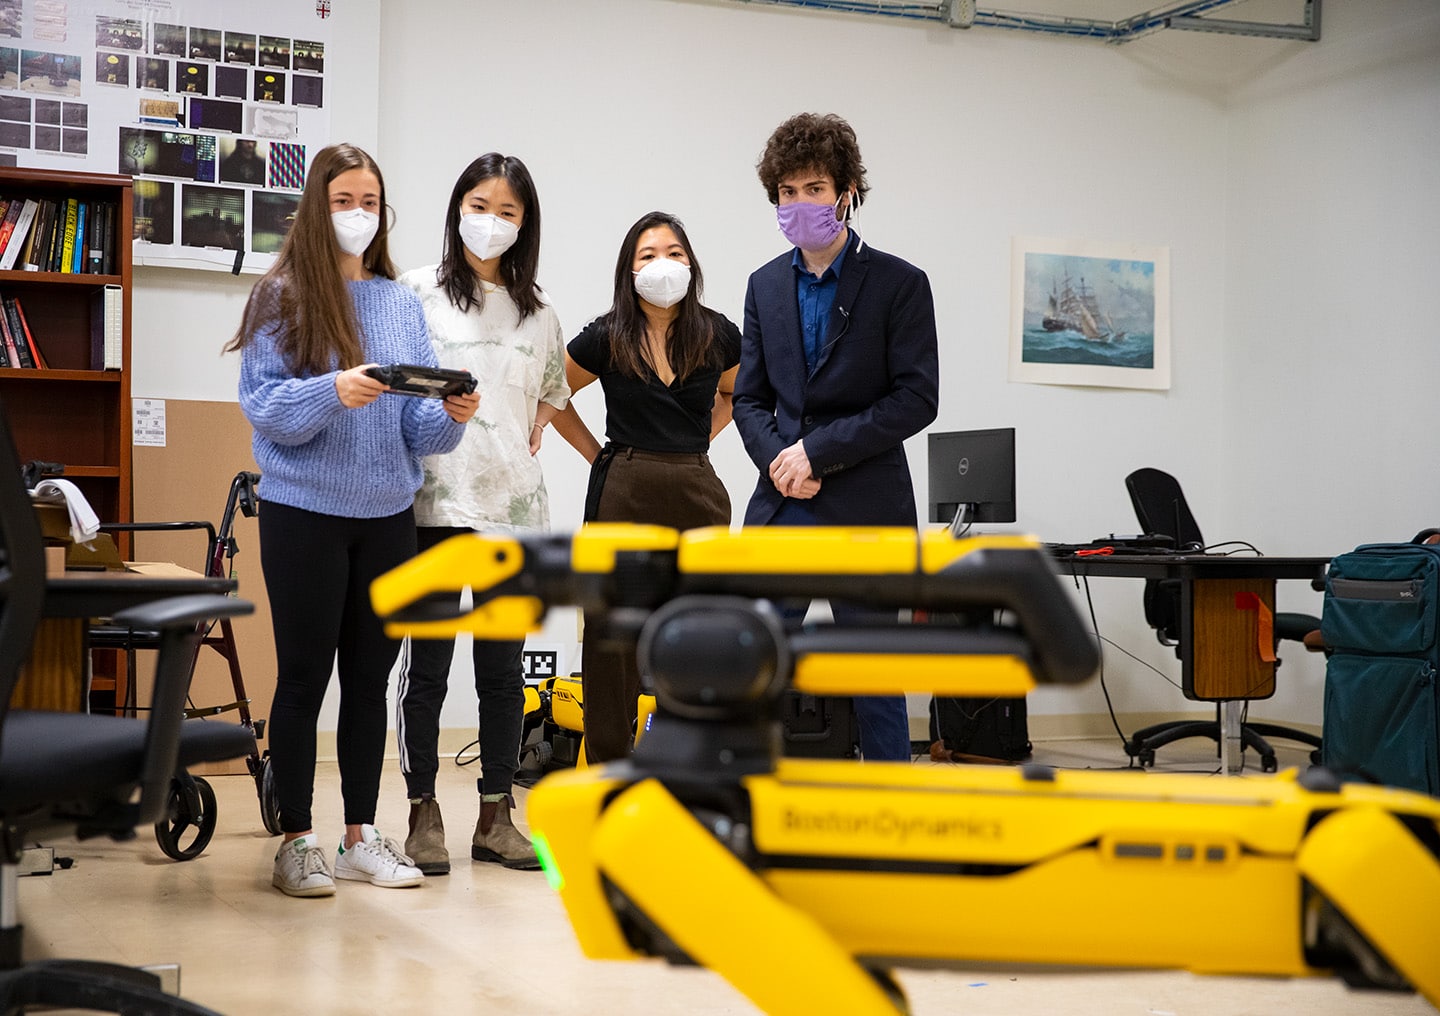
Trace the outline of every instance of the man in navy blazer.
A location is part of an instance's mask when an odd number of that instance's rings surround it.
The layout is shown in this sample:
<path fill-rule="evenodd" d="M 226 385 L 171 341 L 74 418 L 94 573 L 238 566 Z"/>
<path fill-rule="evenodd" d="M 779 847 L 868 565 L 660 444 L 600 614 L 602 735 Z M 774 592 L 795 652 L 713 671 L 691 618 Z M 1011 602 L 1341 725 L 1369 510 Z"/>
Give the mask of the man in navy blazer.
<path fill-rule="evenodd" d="M 745 446 L 760 475 L 745 516 L 745 525 L 917 525 L 915 498 L 903 442 L 933 422 L 938 406 L 938 353 L 932 294 L 924 271 L 867 245 L 848 222 L 869 191 L 856 137 L 850 125 L 836 115 L 799 114 L 780 125 L 770 137 L 757 168 L 783 232 L 795 247 L 751 274 L 746 295 L 741 360 L 734 396 L 734 418 Z M 910 743 L 904 697 L 862 697 L 855 700 L 864 757 L 909 760 Z M 837 622 L 864 612 L 861 608 L 831 603 Z"/>

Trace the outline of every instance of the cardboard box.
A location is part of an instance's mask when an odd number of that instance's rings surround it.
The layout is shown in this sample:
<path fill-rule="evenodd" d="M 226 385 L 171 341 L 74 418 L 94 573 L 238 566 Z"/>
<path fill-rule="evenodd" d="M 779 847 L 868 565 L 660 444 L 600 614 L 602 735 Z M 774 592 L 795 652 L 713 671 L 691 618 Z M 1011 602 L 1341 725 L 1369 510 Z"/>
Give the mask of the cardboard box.
<path fill-rule="evenodd" d="M 75 544 L 71 538 L 69 510 L 63 503 L 42 503 L 34 504 L 44 543 L 49 548 L 62 549 L 66 570 L 126 570 L 111 534 L 99 533 L 89 544 Z"/>

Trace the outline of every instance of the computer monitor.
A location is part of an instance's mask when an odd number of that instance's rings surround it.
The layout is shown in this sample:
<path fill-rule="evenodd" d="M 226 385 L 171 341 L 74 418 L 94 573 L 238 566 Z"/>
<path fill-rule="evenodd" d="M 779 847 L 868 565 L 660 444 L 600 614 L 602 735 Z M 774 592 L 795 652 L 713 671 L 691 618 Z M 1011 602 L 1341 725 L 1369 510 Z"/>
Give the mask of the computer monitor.
<path fill-rule="evenodd" d="M 1015 497 L 1015 428 L 989 429 L 928 434 L 929 521 L 958 527 L 973 522 L 1014 522 L 1016 518 Z"/>

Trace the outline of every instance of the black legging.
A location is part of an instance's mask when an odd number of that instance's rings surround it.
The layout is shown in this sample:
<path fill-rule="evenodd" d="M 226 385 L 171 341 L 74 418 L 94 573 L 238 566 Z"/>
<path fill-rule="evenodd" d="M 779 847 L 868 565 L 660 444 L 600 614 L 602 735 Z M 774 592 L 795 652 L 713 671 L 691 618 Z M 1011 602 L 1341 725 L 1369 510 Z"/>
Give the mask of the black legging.
<path fill-rule="evenodd" d="M 481 794 L 511 794 L 518 763 L 524 715 L 523 641 L 493 641 L 475 638 L 471 647 L 477 702 L 479 751 L 482 770 L 476 786 Z M 438 744 L 441 710 L 446 697 L 455 642 L 451 639 L 411 639 L 397 690 L 397 740 L 410 799 L 434 793 L 438 767 Z M 417 530 L 418 549 L 422 552 L 453 536 L 473 533 L 469 528 L 421 527 Z"/>
<path fill-rule="evenodd" d="M 345 824 L 374 823 L 387 726 L 386 683 L 401 643 L 386 637 L 370 605 L 370 585 L 375 578 L 415 555 L 415 529 L 412 510 L 380 519 L 356 519 L 319 514 L 272 502 L 263 502 L 259 517 L 261 562 L 271 608 L 278 672 L 269 725 L 270 754 L 282 831 L 303 832 L 311 829 L 316 749 L 316 725 L 337 656 L 340 691 L 337 743 Z"/>

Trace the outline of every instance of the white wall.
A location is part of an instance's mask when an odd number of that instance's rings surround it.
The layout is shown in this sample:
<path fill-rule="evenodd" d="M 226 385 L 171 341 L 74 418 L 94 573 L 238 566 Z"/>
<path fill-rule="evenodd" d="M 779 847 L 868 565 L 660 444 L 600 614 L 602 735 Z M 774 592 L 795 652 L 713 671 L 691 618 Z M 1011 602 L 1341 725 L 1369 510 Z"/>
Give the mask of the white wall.
<path fill-rule="evenodd" d="M 1404 541 L 1440 518 L 1440 403 L 1431 389 L 1440 372 L 1440 351 L 1432 306 L 1440 278 L 1440 8 L 1425 0 L 1385 0 L 1363 4 L 1326 4 L 1323 38 L 1310 50 L 1233 95 L 1229 126 L 1225 349 L 1224 457 L 1216 481 L 1224 496 L 1207 539 L 1246 536 L 1271 553 L 1332 555 L 1366 542 Z M 1318 717 L 1324 659 L 1292 652 L 1265 715 Z M 1318 611 L 1319 595 L 1282 585 L 1280 607 Z"/>
<path fill-rule="evenodd" d="M 615 252 L 628 224 L 654 207 L 683 217 L 705 270 L 707 302 L 738 320 L 747 273 L 784 247 L 752 167 L 771 128 L 795 111 L 839 111 L 857 128 L 873 189 L 859 224 L 869 241 L 919 264 L 933 280 L 942 345 L 942 401 L 936 429 L 1015 425 L 1019 430 L 1018 529 L 1069 540 L 1134 529 L 1122 477 L 1139 465 L 1160 465 L 1180 475 L 1209 538 L 1248 537 L 1273 552 L 1330 554 L 1372 537 L 1408 536 L 1433 510 L 1436 483 L 1375 428 L 1357 423 L 1342 394 L 1354 385 L 1396 430 L 1428 449 L 1436 414 L 1420 385 L 1437 355 L 1418 323 L 1436 271 L 1437 39 L 1434 5 L 1418 0 L 1328 6 L 1321 43 L 1232 40 L 1170 31 L 1119 47 L 1020 33 L 953 30 L 897 20 L 680 0 L 552 0 L 546 3 L 363 0 L 342 12 L 373 34 L 352 58 L 353 89 L 334 88 L 337 134 L 365 144 L 368 122 L 397 215 L 391 248 L 402 268 L 435 261 L 448 189 L 468 160 L 492 148 L 523 157 L 536 179 L 545 218 L 541 277 L 570 333 L 608 306 Z M 1172 264 L 1173 388 L 1165 393 L 1007 384 L 1010 236 L 1058 235 L 1169 246 Z M 250 281 L 151 269 L 136 286 L 136 396 L 233 398 L 235 365 L 212 355 L 233 328 Z M 1093 584 L 1102 631 L 1174 676 L 1178 667 L 1142 624 L 1138 581 Z M 1107 657 L 1108 683 L 1121 712 L 1174 711 L 1185 705 L 1170 684 L 1117 654 Z M 583 460 L 555 439 L 542 451 L 557 530 L 578 525 L 585 478 Z M 756 476 L 732 429 L 718 440 L 714 456 L 740 515 Z M 1098 685 L 1033 696 L 1033 713 L 1101 713 Z M 464 726 L 474 715 L 467 668 L 460 668 L 445 723 Z M 1319 722 L 1318 679 L 1283 703 L 1289 719 Z M 576 404 L 597 431 L 604 417 L 598 390 L 584 392 Z M 1253 69 L 1231 90 L 1223 55 L 1244 54 Z M 1372 366 L 1364 359 L 1382 343 L 1399 348 Z M 923 478 L 923 440 L 914 440 L 911 464 Z M 573 638 L 566 618 L 546 637 Z"/>

